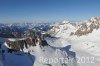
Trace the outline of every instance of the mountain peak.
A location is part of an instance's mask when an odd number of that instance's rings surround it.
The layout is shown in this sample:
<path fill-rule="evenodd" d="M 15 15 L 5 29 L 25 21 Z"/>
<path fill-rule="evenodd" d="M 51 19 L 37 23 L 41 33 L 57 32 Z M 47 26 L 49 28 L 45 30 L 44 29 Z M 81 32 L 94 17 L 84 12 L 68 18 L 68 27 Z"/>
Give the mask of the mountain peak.
<path fill-rule="evenodd" d="M 100 21 L 100 18 L 98 17 L 92 17 L 90 20 L 90 21 L 95 22 Z"/>
<path fill-rule="evenodd" d="M 63 23 L 69 23 L 69 21 L 65 20 L 63 21 L 61 22 Z"/>

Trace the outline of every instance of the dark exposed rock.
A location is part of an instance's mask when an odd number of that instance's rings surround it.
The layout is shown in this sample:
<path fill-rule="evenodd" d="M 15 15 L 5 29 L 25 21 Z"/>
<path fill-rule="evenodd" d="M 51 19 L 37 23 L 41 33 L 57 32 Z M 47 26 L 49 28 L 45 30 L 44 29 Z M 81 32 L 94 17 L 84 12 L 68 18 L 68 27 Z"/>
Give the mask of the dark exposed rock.
<path fill-rule="evenodd" d="M 39 45 L 45 47 L 43 46 L 48 46 L 48 44 L 44 38 L 45 37 L 50 36 L 47 34 L 42 35 L 40 32 L 37 32 L 31 29 L 30 29 L 23 34 L 25 34 L 25 38 L 21 40 L 15 38 L 13 38 L 17 40 L 13 41 L 10 41 L 9 38 L 6 42 L 9 47 L 11 47 L 11 49 L 20 51 L 21 49 L 23 51 L 24 48 L 28 48 L 27 49 L 31 46 L 36 46 L 37 42 L 39 42 Z M 16 32 L 16 34 L 17 34 L 17 33 Z"/>

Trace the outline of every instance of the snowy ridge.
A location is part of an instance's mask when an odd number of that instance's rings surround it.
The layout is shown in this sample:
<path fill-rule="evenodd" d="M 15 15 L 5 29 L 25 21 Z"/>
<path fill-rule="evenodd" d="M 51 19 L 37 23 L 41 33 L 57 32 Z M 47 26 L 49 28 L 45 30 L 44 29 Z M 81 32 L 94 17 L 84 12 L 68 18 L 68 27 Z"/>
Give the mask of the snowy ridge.
<path fill-rule="evenodd" d="M 64 20 L 64 24 L 63 22 L 53 26 L 53 28 L 49 31 L 47 32 L 53 36 L 63 38 L 63 40 L 66 40 L 65 47 L 66 45 L 70 45 L 72 46 L 71 50 L 76 52 L 77 54 L 75 55 L 79 56 L 81 55 L 77 55 L 83 52 L 84 53 L 91 54 L 89 55 L 95 57 L 95 61 L 98 62 L 100 62 L 100 38 L 99 40 L 100 36 L 100 18 L 96 17 L 95 17 L 93 18 L 92 18 L 84 22 L 77 24 L 78 23 L 74 23 L 74 25 L 70 23 L 68 23 L 68 20 L 66 24 Z M 81 66 L 83 65 L 84 66 L 84 64 L 80 64 L 82 65 L 78 64 Z M 47 41 L 52 42 L 52 39 L 51 41 L 49 40 Z M 97 62 L 97 66 L 99 65 Z M 86 65 L 88 66 L 88 64 Z M 94 66 L 93 64 L 92 66 Z"/>
<path fill-rule="evenodd" d="M 33 39 L 35 38 L 35 41 L 38 41 L 34 44 L 31 44 L 30 46 L 31 41 L 28 40 L 31 40 L 32 38 L 33 37 L 23 38 L 8 38 L 8 40 L 4 43 L 4 47 L 5 45 L 8 49 L 8 53 L 9 52 L 15 51 L 16 54 L 16 51 L 20 50 L 21 52 L 17 52 L 20 53 L 22 52 L 22 54 L 24 53 L 28 53 L 32 55 L 31 57 L 33 64 L 34 62 L 33 66 L 40 66 L 38 65 L 45 66 L 50 66 L 48 65 L 54 66 L 58 65 L 59 66 L 64 66 L 62 65 L 66 66 L 70 66 L 71 63 L 72 66 L 75 65 L 76 61 L 75 63 L 75 58 L 74 55 L 72 55 L 69 53 L 66 52 L 72 52 L 68 49 L 67 51 L 63 48 L 67 47 L 67 45 L 65 46 L 59 46 L 60 44 L 58 46 L 54 46 L 50 44 L 52 43 L 47 42 L 39 37 L 42 37 L 36 33 L 32 32 L 33 34 L 34 35 L 38 37 L 36 39 L 34 36 Z M 27 40 L 28 41 L 30 42 L 26 45 L 26 43 L 24 47 L 24 44 L 21 42 L 21 44 L 18 42 L 23 41 L 25 41 L 27 44 Z M 73 61 L 69 61 L 69 57 L 70 59 L 74 59 Z M 68 62 L 65 62 L 65 58 L 67 61 Z M 9 55 L 9 53 L 6 54 Z M 54 60 L 57 59 L 57 61 Z M 44 60 L 47 59 L 46 61 Z M 52 59 L 51 61 L 49 60 Z M 30 34 L 29 32 L 28 34 Z M 23 50 L 21 49 L 23 48 Z M 72 53 L 74 53 L 73 51 Z M 35 60 L 34 58 L 35 56 Z M 23 47 L 22 46 L 23 44 Z"/>
<path fill-rule="evenodd" d="M 38 65 L 45 66 L 50 66 L 48 65 L 57 66 L 55 65 L 61 66 L 65 65 L 66 66 L 70 66 L 71 63 L 73 65 L 71 66 L 75 65 L 71 62 L 68 62 L 66 63 L 61 60 L 62 57 L 64 61 L 64 59 L 65 57 L 68 61 L 68 57 L 70 57 L 71 55 L 68 56 L 68 53 L 62 48 L 64 47 L 59 48 L 53 47 L 49 45 L 45 46 L 41 46 L 38 41 L 36 45 L 37 46 L 31 46 L 27 48 L 26 49 L 25 46 L 23 51 L 26 52 L 30 52 L 30 54 L 34 56 L 32 56 L 34 62 L 33 66 L 40 66 Z M 52 63 L 49 59 L 58 59 L 58 63 L 56 60 L 56 62 L 52 61 Z M 47 61 L 42 60 L 44 59 L 48 59 Z M 8 45 L 5 43 L 6 48 Z M 70 58 L 75 58 L 73 56 Z M 35 55 L 35 59 L 34 61 L 34 57 Z M 73 61 L 75 61 L 74 59 Z M 15 41 L 16 41 L 16 40 L 15 39 Z M 59 45 L 59 47 L 60 47 L 60 46 Z M 9 48 L 10 47 L 8 47 L 8 48 Z M 61 50 L 62 49 L 64 50 Z M 70 63 L 70 64 L 69 65 L 69 63 Z"/>
<path fill-rule="evenodd" d="M 91 66 L 99 66 L 100 64 L 100 44 L 99 46 L 100 40 L 100 18 L 96 17 L 94 17 L 92 18 L 79 23 L 72 23 L 69 21 L 65 21 L 58 23 L 52 24 L 45 24 L 47 25 L 41 24 L 27 24 L 17 25 L 11 24 L 9 25 L 7 24 L 5 28 L 6 30 L 8 29 L 7 27 L 9 26 L 10 29 L 9 30 L 7 31 L 2 30 L 3 29 L 5 25 L 2 25 L 2 27 L 1 31 L 1 35 L 4 34 L 4 35 L 7 34 L 8 36 L 6 39 L 7 39 L 4 43 L 3 45 L 2 43 L 3 49 L 6 49 L 6 53 L 2 53 L 1 51 L 0 58 L 0 66 L 16 66 L 16 65 L 16 63 L 15 61 L 14 63 L 14 58 L 20 58 L 16 60 L 18 63 L 20 65 L 17 65 L 18 66 L 53 66 Z M 92 56 L 92 59 L 88 64 L 86 60 L 84 64 L 83 62 L 78 63 L 77 61 L 77 57 L 88 57 L 91 59 Z M 57 63 L 55 62 L 50 62 L 49 58 L 55 59 L 63 58 L 64 60 L 68 59 L 68 62 L 66 63 L 61 61 L 61 59 Z M 13 34 L 17 36 L 15 37 L 9 37 L 10 33 L 9 35 L 6 33 L 12 28 L 11 35 L 14 29 L 14 31 L 18 33 Z M 14 51 L 16 52 L 8 53 L 7 54 L 7 50 L 11 50 L 11 48 L 13 52 Z M 2 57 L 3 59 L 5 55 L 5 60 L 2 60 Z M 24 45 L 20 47 L 22 48 L 19 48 L 20 44 L 21 45 Z M 17 51 L 12 49 L 15 49 L 17 48 L 18 53 Z M 22 60 L 20 62 L 19 63 L 18 60 Z M 22 30 L 18 30 L 21 28 L 22 28 Z M 25 43 L 23 44 L 26 40 L 26 45 Z M 10 45 L 9 41 L 10 43 L 11 41 L 11 47 Z M 24 65 L 23 62 L 27 64 Z M 22 35 L 21 38 L 19 35 Z M 24 60 L 23 60 L 20 59 L 24 58 Z M 12 61 L 13 61 L 13 63 L 9 62 Z M 10 61 L 6 60 L 9 59 Z M 74 59 L 71 61 L 69 60 Z M 22 40 L 22 43 L 19 43 L 21 42 Z M 45 58 L 46 60 L 46 61 L 44 60 Z M 32 40 L 34 39 L 34 41 Z M 7 42 L 8 40 L 8 44 Z M 19 33 L 20 31 L 20 34 Z M 32 42 L 33 41 L 33 44 Z M 93 62 L 95 63 L 92 63 Z M 22 61 L 22 63 L 21 62 Z"/>

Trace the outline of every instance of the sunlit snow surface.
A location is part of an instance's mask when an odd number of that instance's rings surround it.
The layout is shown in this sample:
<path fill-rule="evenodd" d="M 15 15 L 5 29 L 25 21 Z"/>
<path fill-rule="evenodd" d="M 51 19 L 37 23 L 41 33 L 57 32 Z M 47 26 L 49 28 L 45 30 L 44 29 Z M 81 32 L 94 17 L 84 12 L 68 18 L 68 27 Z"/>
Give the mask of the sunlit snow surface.
<path fill-rule="evenodd" d="M 66 42 L 65 43 L 66 45 L 61 44 L 63 45 L 61 46 L 71 45 L 71 49 L 70 50 L 74 51 L 76 54 L 76 58 L 79 57 L 78 60 L 81 62 L 76 64 L 79 66 L 99 66 L 100 64 L 100 29 L 97 30 L 95 29 L 92 31 L 93 32 L 86 35 L 79 36 L 73 35 L 72 36 L 70 35 L 72 31 L 73 32 L 78 28 L 76 27 L 71 26 L 73 25 L 68 24 L 64 24 L 64 25 L 56 25 L 60 27 L 61 28 L 56 28 L 50 29 L 52 30 L 50 31 L 55 30 L 56 34 L 52 36 L 59 37 L 60 37 L 64 39 L 63 43 L 65 40 Z M 86 58 L 89 57 L 91 62 L 92 61 L 95 63 L 87 63 L 87 59 Z M 70 28 L 69 28 L 65 30 L 64 31 L 64 27 L 65 25 L 68 26 L 70 25 Z M 56 43 L 55 45 L 59 46 L 59 42 L 60 44 L 61 42 L 59 38 L 58 41 L 57 45 Z M 51 43 L 53 40 L 51 39 L 52 40 L 47 40 L 47 42 Z M 84 59 L 83 58 L 84 56 L 85 60 L 85 63 L 83 63 Z M 94 59 L 91 59 L 92 56 Z M 57 41 L 57 40 L 53 39 L 55 40 L 53 41 Z M 81 61 L 82 60 L 82 63 Z"/>
<path fill-rule="evenodd" d="M 50 46 L 57 47 L 58 47 L 62 48 L 67 46 L 70 45 L 66 40 L 67 39 L 61 38 L 51 38 L 47 37 L 49 38 L 45 38 L 47 42 Z"/>
<path fill-rule="evenodd" d="M 38 44 L 34 47 L 29 47 L 28 49 L 24 48 L 24 52 L 28 52 L 28 50 L 32 51 L 30 52 L 31 56 L 26 55 L 24 54 L 20 55 L 5 53 L 4 55 L 0 54 L 1 55 L 0 58 L 0 66 L 47 66 L 44 64 L 49 64 L 49 60 L 48 62 L 42 62 L 40 61 L 40 57 L 45 58 L 62 58 L 60 57 L 71 59 L 73 58 L 74 60 L 71 62 L 67 63 L 67 66 L 100 66 L 100 29 L 96 30 L 95 28 L 93 31 L 93 32 L 86 35 L 79 36 L 73 35 L 71 37 L 70 33 L 73 32 L 75 32 L 79 26 L 74 27 L 73 25 L 67 22 L 67 25 L 66 22 L 65 20 L 62 25 L 58 24 L 53 25 L 55 26 L 55 25 L 60 27 L 59 29 L 57 28 L 53 28 L 50 30 L 55 30 L 55 33 L 57 34 L 53 34 L 54 38 L 50 37 L 46 37 L 45 39 L 49 45 L 49 46 L 42 47 Z M 53 63 L 50 65 L 55 66 L 62 66 L 61 63 Z M 12 41 L 16 41 L 17 39 L 10 38 L 9 40 Z M 87 58 L 88 56 L 89 60 L 88 62 Z M 88 23 L 86 24 L 90 25 L 90 23 Z M 6 46 L 7 48 L 8 46 L 4 43 Z M 3 58 L 1 57 L 5 56 L 5 58 Z M 24 39 L 19 39 L 21 40 L 25 39 L 23 38 Z M 95 21 L 94 18 L 93 20 Z M 4 60 L 1 59 L 6 59 Z M 85 62 L 84 60 L 85 58 Z"/>

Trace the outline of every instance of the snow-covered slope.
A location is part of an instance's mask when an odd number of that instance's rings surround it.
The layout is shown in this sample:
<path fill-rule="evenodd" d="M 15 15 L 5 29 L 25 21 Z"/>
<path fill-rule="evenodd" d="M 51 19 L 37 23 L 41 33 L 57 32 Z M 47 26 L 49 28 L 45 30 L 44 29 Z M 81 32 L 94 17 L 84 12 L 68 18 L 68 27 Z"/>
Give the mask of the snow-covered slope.
<path fill-rule="evenodd" d="M 37 39 L 36 45 L 32 46 L 34 45 L 29 46 L 31 45 L 27 44 L 27 49 L 23 44 L 23 51 L 20 52 L 16 52 L 15 50 L 11 50 L 11 51 L 15 51 L 14 53 L 14 54 L 5 53 L 3 53 L 4 55 L 2 56 L 6 56 L 4 58 L 8 58 L 10 60 L 9 62 L 7 59 L 4 60 L 6 61 L 3 61 L 5 66 L 7 65 L 10 66 L 14 66 L 15 64 L 14 60 L 13 63 L 13 64 L 10 62 L 11 61 L 12 61 L 15 57 L 16 58 L 19 60 L 18 58 L 21 58 L 19 57 L 24 58 L 22 57 L 27 58 L 26 59 L 23 60 L 25 61 L 22 60 L 20 61 L 15 60 L 16 62 L 22 65 L 21 63 L 28 61 L 26 62 L 28 63 L 24 66 L 26 66 L 30 63 L 29 62 L 28 60 L 25 60 L 28 59 L 25 55 L 23 56 L 22 56 L 24 52 L 25 53 L 30 53 L 31 55 L 31 62 L 34 63 L 33 66 L 51 66 L 49 65 L 54 66 L 76 66 L 76 61 L 75 63 L 76 59 L 75 61 L 75 56 L 74 52 L 73 52 L 69 50 L 70 48 L 71 47 L 67 48 L 67 44 L 65 48 L 65 46 L 52 46 L 51 43 L 46 43 L 46 41 L 42 40 L 40 39 L 42 38 L 35 38 L 36 41 Z M 9 42 L 5 42 L 3 45 L 4 46 L 7 48 L 9 48 L 5 50 L 9 52 L 9 49 L 12 49 L 12 46 L 16 48 L 17 47 L 21 45 L 17 42 L 20 41 L 28 39 L 26 38 L 18 38 L 20 39 L 16 38 L 8 38 L 7 41 L 11 42 L 15 42 L 14 43 L 10 43 L 11 45 L 7 44 Z M 34 35 L 38 37 L 40 35 L 35 34 Z M 73 59 L 71 62 L 70 59 Z M 18 54 L 16 55 L 18 56 L 14 55 L 15 54 Z M 9 57 L 14 56 L 11 58 Z M 44 45 L 41 44 L 45 43 L 44 44 Z M 17 44 L 15 45 L 12 44 Z M 70 54 L 73 53 L 72 55 Z M 35 60 L 34 58 L 35 56 Z"/>
<path fill-rule="evenodd" d="M 92 18 L 91 19 L 84 22 L 78 23 L 73 23 L 75 24 L 70 23 L 69 24 L 67 20 L 65 23 L 65 20 L 63 24 L 63 22 L 55 25 L 53 27 L 50 31 L 47 32 L 53 36 L 58 37 L 60 38 L 58 40 L 62 38 L 63 38 L 64 42 L 65 40 L 66 42 L 62 44 L 63 46 L 70 45 L 72 46 L 71 50 L 76 52 L 77 53 L 76 55 L 81 57 L 81 56 L 85 57 L 88 56 L 86 57 L 91 56 L 95 58 L 94 62 L 96 62 L 94 63 L 99 62 L 100 62 L 100 18 L 96 17 Z M 86 55 L 79 55 L 82 53 L 86 53 Z M 51 40 L 48 40 L 46 41 L 53 42 L 53 40 L 49 41 Z M 93 66 L 96 64 L 90 64 Z M 96 66 L 98 66 L 99 64 L 97 63 L 98 65 L 96 65 Z M 80 64 L 83 65 L 85 64 Z M 89 66 L 88 63 L 87 65 Z M 64 44 L 66 45 L 63 45 Z"/>
<path fill-rule="evenodd" d="M 24 45 L 23 50 L 24 51 L 20 50 L 20 51 L 16 53 L 17 52 L 11 53 L 0 53 L 0 66 L 91 66 L 99 66 L 100 64 L 100 29 L 100 18 L 96 17 L 90 19 L 85 21 L 81 21 L 80 23 L 76 23 L 68 21 L 64 21 L 59 23 L 51 24 L 31 24 L 26 24 L 18 25 L 14 24 L 6 25 L 1 25 L 1 27 L 0 31 L 1 31 L 0 35 L 6 37 L 7 40 L 10 41 L 14 42 L 18 41 L 25 40 L 30 37 L 33 38 L 34 36 L 36 40 L 37 39 L 36 37 L 42 37 L 41 34 L 46 34 L 44 38 L 45 41 L 46 39 L 47 44 L 45 45 L 41 45 L 41 43 L 40 39 L 38 40 L 37 40 L 36 45 L 32 46 L 29 46 L 29 44 L 27 49 Z M 12 48 L 8 46 L 6 42 L 3 45 L 3 50 L 11 49 Z M 9 36 L 10 34 L 11 33 L 12 35 L 12 32 L 18 32 L 13 34 L 17 36 L 15 37 Z M 62 62 L 65 61 L 67 60 L 67 64 L 66 62 Z M 19 47 L 19 43 L 17 43 L 18 45 Z M 11 29 L 11 32 L 9 32 L 10 31 Z M 6 33 L 10 33 L 8 34 Z M 15 59 L 16 57 L 16 61 Z M 61 60 L 63 59 L 63 61 Z M 34 32 L 35 31 L 37 32 Z M 5 35 L 6 34 L 8 35 Z M 4 59 L 6 60 L 3 60 Z M 26 64 L 23 64 L 24 63 Z"/>
<path fill-rule="evenodd" d="M 58 47 L 53 46 L 55 47 L 48 45 L 44 46 L 40 45 L 39 41 L 38 43 L 37 41 L 36 46 L 30 46 L 27 48 L 24 47 L 24 50 L 22 51 L 27 52 L 25 51 L 30 52 L 31 55 L 33 55 L 31 59 L 33 59 L 33 63 L 34 62 L 33 66 L 50 66 L 48 65 L 55 66 L 64 66 L 62 65 L 67 66 L 76 66 L 75 63 L 76 65 L 75 55 L 71 55 L 70 53 L 75 53 L 69 50 L 71 48 L 62 47 L 56 48 Z M 74 59 L 72 61 L 68 60 L 70 59 Z M 34 58 L 35 56 L 35 60 Z"/>

